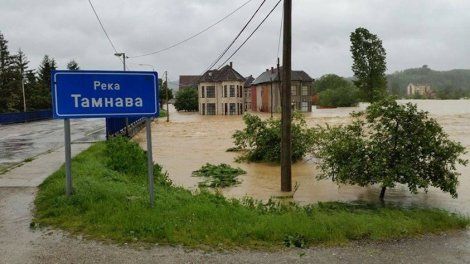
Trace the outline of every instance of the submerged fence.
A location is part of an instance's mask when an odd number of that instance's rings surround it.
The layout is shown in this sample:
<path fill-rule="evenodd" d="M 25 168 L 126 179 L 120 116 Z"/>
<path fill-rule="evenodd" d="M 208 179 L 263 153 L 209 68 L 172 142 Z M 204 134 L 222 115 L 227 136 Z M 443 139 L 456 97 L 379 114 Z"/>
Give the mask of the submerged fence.
<path fill-rule="evenodd" d="M 9 124 L 27 122 L 40 120 L 51 119 L 52 117 L 52 110 L 48 109 L 50 110 L 42 110 L 25 112 L 3 113 L 0 114 L 0 124 Z"/>
<path fill-rule="evenodd" d="M 108 139 L 111 136 L 116 136 L 121 135 L 131 137 L 138 133 L 142 129 L 145 124 L 145 118 L 141 117 L 131 117 L 127 118 L 106 118 L 106 135 Z"/>

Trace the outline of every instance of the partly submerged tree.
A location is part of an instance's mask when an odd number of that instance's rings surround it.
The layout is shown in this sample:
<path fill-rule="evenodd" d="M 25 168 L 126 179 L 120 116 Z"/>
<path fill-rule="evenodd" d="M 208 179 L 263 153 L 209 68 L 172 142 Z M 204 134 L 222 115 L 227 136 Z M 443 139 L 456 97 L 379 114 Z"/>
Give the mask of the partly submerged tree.
<path fill-rule="evenodd" d="M 242 116 L 246 126 L 243 130 L 237 130 L 233 135 L 235 147 L 234 149 L 243 151 L 239 159 L 255 162 L 270 162 L 279 163 L 281 155 L 281 120 L 273 118 L 266 120 L 262 120 L 259 116 L 248 114 Z M 314 129 L 308 127 L 304 118 L 299 112 L 293 113 L 292 126 L 292 162 L 302 159 L 305 155 L 311 151 L 314 143 Z"/>
<path fill-rule="evenodd" d="M 72 61 L 68 62 L 67 67 L 67 69 L 72 71 L 76 71 L 80 70 L 80 68 L 78 64 L 75 60 L 70 60 Z"/>
<path fill-rule="evenodd" d="M 176 94 L 175 103 L 174 105 L 177 111 L 198 111 L 198 93 L 197 89 L 191 88 L 184 88 L 179 90 Z"/>
<path fill-rule="evenodd" d="M 386 52 L 382 45 L 382 41 L 375 35 L 371 33 L 365 28 L 358 28 L 350 34 L 351 50 L 353 61 L 352 70 L 356 79 L 354 82 L 357 87 L 361 90 L 362 99 L 369 102 L 374 102 L 384 97 L 386 93 L 387 81 L 385 73 L 386 69 Z"/>
<path fill-rule="evenodd" d="M 315 83 L 315 89 L 318 94 L 319 99 L 317 103 L 321 106 L 334 107 L 344 107 L 355 106 L 359 101 L 359 93 L 358 88 L 354 86 L 351 82 L 337 75 L 333 74 L 327 74 L 318 79 Z"/>
<path fill-rule="evenodd" d="M 402 105 L 391 99 L 387 99 L 374 103 L 363 112 L 353 114 L 354 120 L 352 124 L 340 127 L 328 128 L 321 130 L 315 154 L 321 159 L 319 165 L 322 170 L 319 179 L 330 178 L 339 184 L 352 184 L 362 186 L 377 184 L 381 186 L 380 198 L 383 200 L 386 188 L 391 188 L 398 184 L 407 185 L 410 191 L 415 194 L 420 187 L 427 191 L 431 185 L 451 194 L 453 198 L 457 197 L 458 172 L 455 167 L 459 164 L 465 165 L 469 162 L 459 157 L 465 153 L 465 148 L 459 143 L 451 140 L 437 121 L 429 117 L 427 112 L 419 111 L 416 106 L 410 103 Z"/>

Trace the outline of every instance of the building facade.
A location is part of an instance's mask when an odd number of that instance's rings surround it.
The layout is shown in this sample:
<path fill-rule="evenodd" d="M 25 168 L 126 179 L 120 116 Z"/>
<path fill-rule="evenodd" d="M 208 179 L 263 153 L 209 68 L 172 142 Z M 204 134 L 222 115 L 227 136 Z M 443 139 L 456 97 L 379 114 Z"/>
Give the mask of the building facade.
<path fill-rule="evenodd" d="M 281 112 L 281 97 L 280 92 L 281 82 L 279 81 L 279 77 L 277 69 L 272 68 L 268 69 L 256 78 L 252 84 L 251 93 L 251 111 L 268 112 Z M 292 71 L 291 76 L 292 109 L 297 111 L 306 112 L 311 112 L 312 108 L 314 93 L 313 85 L 314 81 L 305 71 Z M 280 70 L 282 73 L 282 68 Z"/>
<path fill-rule="evenodd" d="M 250 76 L 246 77 L 246 81 L 245 81 L 243 93 L 244 93 L 244 111 L 250 111 L 251 109 L 252 100 L 250 99 L 252 98 L 251 94 L 253 81 L 255 80 L 252 76 L 251 74 Z"/>
<path fill-rule="evenodd" d="M 233 64 L 231 63 L 218 70 L 209 70 L 202 76 L 198 85 L 198 93 L 199 113 L 202 115 L 240 115 L 244 113 L 244 95 L 243 88 L 244 90 L 245 79 L 243 76 L 233 69 Z"/>
<path fill-rule="evenodd" d="M 429 98 L 433 98 L 435 94 L 434 93 L 430 85 L 426 84 L 418 84 L 416 85 L 412 83 L 410 83 L 407 87 L 407 95 L 410 96 L 416 96 L 416 95 L 425 97 Z"/>

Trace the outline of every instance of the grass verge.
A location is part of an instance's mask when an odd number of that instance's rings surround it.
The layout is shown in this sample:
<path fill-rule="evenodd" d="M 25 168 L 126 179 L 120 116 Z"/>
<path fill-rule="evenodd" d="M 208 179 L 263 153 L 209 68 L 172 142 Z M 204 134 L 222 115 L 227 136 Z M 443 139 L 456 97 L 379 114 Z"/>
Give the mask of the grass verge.
<path fill-rule="evenodd" d="M 194 194 L 187 190 L 169 185 L 161 172 L 157 172 L 155 193 L 156 199 L 155 208 L 149 208 L 148 203 L 147 180 L 144 173 L 140 175 L 132 175 L 118 172 L 109 168 L 105 143 L 98 143 L 74 158 L 72 165 L 74 180 L 74 194 L 70 199 L 64 196 L 64 181 L 65 175 L 63 167 L 52 175 L 40 186 L 35 202 L 36 207 L 35 218 L 32 226 L 50 226 L 63 229 L 75 234 L 81 234 L 93 239 L 111 240 L 118 242 L 144 242 L 166 244 L 180 244 L 191 247 L 204 248 L 270 248 L 282 246 L 294 246 L 303 247 L 321 244 L 334 245 L 354 240 L 367 239 L 376 240 L 393 239 L 464 228 L 470 223 L 468 218 L 436 209 L 407 209 L 366 205 L 355 205 L 340 203 L 321 203 L 305 207 L 286 205 L 270 202 L 264 205 L 251 199 L 237 200 L 229 200 L 219 195 L 203 192 Z"/>

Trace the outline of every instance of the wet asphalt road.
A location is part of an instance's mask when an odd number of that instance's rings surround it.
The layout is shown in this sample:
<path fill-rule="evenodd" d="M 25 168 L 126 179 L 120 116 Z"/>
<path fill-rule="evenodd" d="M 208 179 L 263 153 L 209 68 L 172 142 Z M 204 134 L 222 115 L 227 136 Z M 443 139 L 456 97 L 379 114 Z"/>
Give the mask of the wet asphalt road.
<path fill-rule="evenodd" d="M 0 167 L 6 167 L 36 156 L 51 150 L 64 146 L 64 128 L 62 120 L 46 120 L 41 121 L 8 125 L 0 125 Z M 105 119 L 76 119 L 71 121 L 71 137 L 73 142 L 85 142 L 101 140 L 105 138 Z"/>

